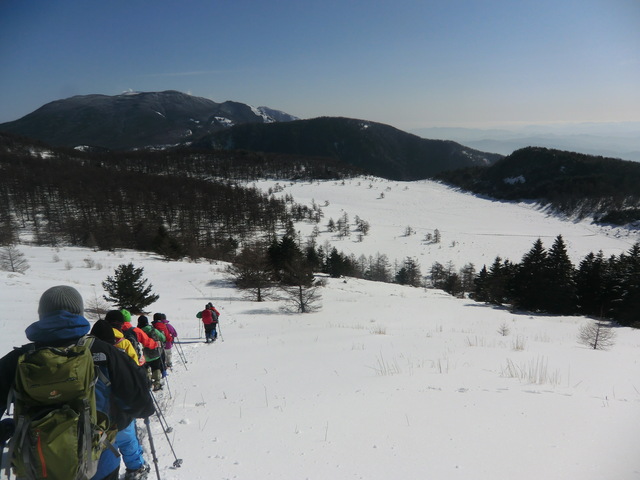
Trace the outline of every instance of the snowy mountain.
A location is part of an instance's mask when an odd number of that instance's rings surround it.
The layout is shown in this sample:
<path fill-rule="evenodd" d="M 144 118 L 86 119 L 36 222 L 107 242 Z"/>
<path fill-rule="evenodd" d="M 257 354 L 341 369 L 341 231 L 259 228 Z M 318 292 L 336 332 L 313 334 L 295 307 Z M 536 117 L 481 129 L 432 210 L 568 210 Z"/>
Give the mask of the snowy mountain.
<path fill-rule="evenodd" d="M 25 343 L 24 328 L 36 319 L 38 296 L 51 285 L 66 284 L 76 287 L 89 305 L 103 294 L 101 283 L 121 264 L 131 262 L 144 269 L 144 275 L 160 298 L 150 309 L 166 314 L 179 333 L 184 364 L 178 352 L 168 379 L 169 388 L 157 396 L 170 431 L 165 435 L 158 419 L 152 419 L 152 432 L 162 479 L 348 479 L 387 480 L 391 478 L 446 480 L 456 479 L 495 480 L 638 479 L 640 460 L 634 451 L 640 403 L 639 330 L 617 327 L 615 345 L 609 350 L 592 350 L 577 341 L 581 328 L 592 321 L 583 317 L 560 317 L 520 314 L 448 296 L 444 292 L 350 279 L 326 279 L 319 312 L 302 315 L 286 311 L 281 299 L 258 303 L 247 301 L 225 276 L 226 263 L 170 262 L 145 252 L 18 246 L 31 266 L 24 274 L 0 272 L 0 299 L 3 309 L 0 352 Z M 260 189 L 270 188 L 299 202 L 324 204 L 325 218 L 357 215 L 371 223 L 370 232 L 361 240 L 354 235 L 340 239 L 323 228 L 316 240 L 359 254 L 387 253 L 392 261 L 410 255 L 419 259 L 424 271 L 431 261 L 481 264 L 500 254 L 518 261 L 538 236 L 546 241 L 562 233 L 574 261 L 590 251 L 603 249 L 607 255 L 624 253 L 639 237 L 637 231 L 597 227 L 585 221 L 573 223 L 549 216 L 529 204 L 510 204 L 469 196 L 433 182 L 397 182 L 365 177 L 343 182 L 256 182 Z M 220 341 L 205 346 L 195 314 L 210 300 L 222 312 Z M 442 232 L 441 244 L 425 244 L 424 234 L 436 228 Z M 313 225 L 302 221 L 294 226 L 305 238 Z M 147 458 L 151 462 L 146 432 L 142 432 Z M 176 458 L 182 459 L 182 467 L 173 467 Z M 417 233 L 405 235 L 408 224 Z"/>
<path fill-rule="evenodd" d="M 186 142 L 201 135 L 239 124 L 257 122 L 278 122 L 296 120 L 292 115 L 265 107 L 255 108 L 242 103 L 229 101 L 221 103 L 175 91 L 157 92 L 126 92 L 120 95 L 84 95 L 51 102 L 20 119 L 0 125 L 0 130 L 39 140 L 54 146 L 76 147 L 84 145 L 114 149 L 143 148 L 149 146 L 163 146 Z"/>
<path fill-rule="evenodd" d="M 117 96 L 95 95 L 77 96 L 49 103 L 20 119 L 0 125 L 0 132 L 23 136 L 57 147 L 69 147 L 91 151 L 171 148 L 242 150 L 328 159 L 356 167 L 363 172 L 385 177 L 406 180 L 423 179 L 441 171 L 477 165 L 490 165 L 503 156 L 479 151 L 451 141 L 427 140 L 383 124 L 355 119 L 326 117 L 302 121 L 291 115 L 265 106 L 255 107 L 232 101 L 221 103 L 175 91 L 159 92 L 127 92 Z"/>

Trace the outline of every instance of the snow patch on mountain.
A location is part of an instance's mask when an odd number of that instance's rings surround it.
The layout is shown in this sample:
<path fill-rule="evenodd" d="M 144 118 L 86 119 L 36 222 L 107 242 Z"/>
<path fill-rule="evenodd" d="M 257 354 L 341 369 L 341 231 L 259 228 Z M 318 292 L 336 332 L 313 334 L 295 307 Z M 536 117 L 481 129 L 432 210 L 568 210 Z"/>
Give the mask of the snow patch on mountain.
<path fill-rule="evenodd" d="M 504 183 L 512 185 L 520 183 L 524 184 L 526 182 L 526 178 L 522 175 L 518 175 L 520 176 L 512 177 L 508 177 L 504 179 L 503 180 Z"/>

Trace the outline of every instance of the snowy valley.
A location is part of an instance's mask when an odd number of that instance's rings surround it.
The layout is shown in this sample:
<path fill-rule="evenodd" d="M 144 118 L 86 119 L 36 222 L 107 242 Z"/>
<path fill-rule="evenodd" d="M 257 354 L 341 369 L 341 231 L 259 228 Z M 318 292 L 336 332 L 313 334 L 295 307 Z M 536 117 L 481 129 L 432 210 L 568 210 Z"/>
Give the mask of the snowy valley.
<path fill-rule="evenodd" d="M 580 316 L 561 317 L 520 313 L 449 296 L 442 291 L 351 279 L 326 279 L 319 311 L 305 315 L 287 312 L 279 300 L 257 303 L 246 300 L 226 276 L 226 263 L 167 262 L 155 255 L 131 251 L 106 252 L 72 247 L 18 246 L 31 267 L 23 274 L 0 272 L 2 353 L 26 342 L 23 329 L 36 319 L 38 297 L 50 286 L 66 283 L 80 290 L 87 304 L 104 293 L 101 284 L 118 265 L 131 262 L 140 267 L 160 298 L 150 309 L 165 314 L 178 331 L 187 364 L 175 358 L 168 388 L 157 397 L 172 431 L 168 433 L 175 456 L 157 419 L 151 420 L 162 480 L 186 479 L 291 480 L 425 478 L 435 480 L 640 479 L 640 464 L 635 445 L 640 408 L 640 329 L 616 328 L 615 344 L 608 350 L 591 350 L 577 341 L 581 327 L 592 320 Z M 561 233 L 574 263 L 592 251 L 619 255 L 640 239 L 638 232 L 553 217 L 531 205 L 502 203 L 464 194 L 433 182 L 397 182 L 365 177 L 343 181 L 311 182 L 261 181 L 255 185 L 291 196 L 299 203 L 321 205 L 324 216 L 315 241 L 357 255 L 386 254 L 393 264 L 409 256 L 417 259 L 425 275 L 433 262 L 452 262 L 459 268 L 470 261 L 478 269 L 498 256 L 518 261 L 538 237 L 548 246 Z M 206 346 L 195 315 L 210 300 L 221 312 L 221 339 Z M 352 223 L 356 215 L 372 226 L 366 236 L 337 237 L 325 228 L 330 217 L 337 221 L 345 212 Z M 312 234 L 314 223 L 296 224 L 303 241 Z M 442 234 L 440 244 L 424 241 L 436 229 Z M 179 468 L 172 467 L 176 457 L 184 460 Z"/>

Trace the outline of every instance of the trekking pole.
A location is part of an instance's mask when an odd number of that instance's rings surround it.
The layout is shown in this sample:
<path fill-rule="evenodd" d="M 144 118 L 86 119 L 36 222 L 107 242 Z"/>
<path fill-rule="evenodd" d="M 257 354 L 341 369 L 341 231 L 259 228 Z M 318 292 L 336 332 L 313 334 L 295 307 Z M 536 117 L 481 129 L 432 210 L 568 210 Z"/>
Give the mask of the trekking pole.
<path fill-rule="evenodd" d="M 169 438 L 167 429 L 165 429 L 164 425 L 160 422 L 167 441 L 168 443 L 175 460 L 174 459 L 173 467 L 177 468 L 181 466 L 183 461 L 182 459 L 177 458 L 177 456 L 173 447 L 172 443 Z M 145 422 L 148 422 L 148 416 L 145 420 Z M 150 437 L 150 432 L 149 435 Z"/>
<path fill-rule="evenodd" d="M 221 329 L 220 323 L 218 323 L 218 333 L 220 337 L 222 342 L 224 342 L 224 339 L 222 334 Z"/>
<path fill-rule="evenodd" d="M 180 342 L 178 341 L 174 343 L 174 344 L 178 346 L 177 350 L 180 357 L 186 370 L 188 370 L 188 368 L 186 364 L 188 363 Z"/>
<path fill-rule="evenodd" d="M 170 387 L 170 385 L 168 379 L 168 375 L 165 370 L 164 382 L 167 388 L 167 391 L 169 395 L 169 398 L 172 399 L 172 393 Z"/>
<path fill-rule="evenodd" d="M 153 460 L 157 477 L 158 480 L 161 480 L 159 469 L 158 460 L 155 449 L 152 436 L 150 424 L 149 417 L 145 417 L 144 422 L 147 428 L 148 437 Z"/>
<path fill-rule="evenodd" d="M 151 391 L 151 395 L 156 408 L 156 413 L 158 417 L 159 421 L 161 425 L 168 433 L 172 432 L 172 427 L 169 426 L 167 421 L 157 400 L 154 394 Z"/>

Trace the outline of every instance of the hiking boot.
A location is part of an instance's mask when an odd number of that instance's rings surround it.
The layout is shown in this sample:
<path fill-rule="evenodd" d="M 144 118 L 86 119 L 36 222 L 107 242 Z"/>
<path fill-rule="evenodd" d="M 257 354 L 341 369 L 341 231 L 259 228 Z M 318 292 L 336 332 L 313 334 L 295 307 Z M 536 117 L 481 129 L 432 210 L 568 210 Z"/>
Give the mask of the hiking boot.
<path fill-rule="evenodd" d="M 130 469 L 126 469 L 124 480 L 147 480 L 150 470 L 150 464 L 144 463 L 139 469 L 135 470 Z"/>

